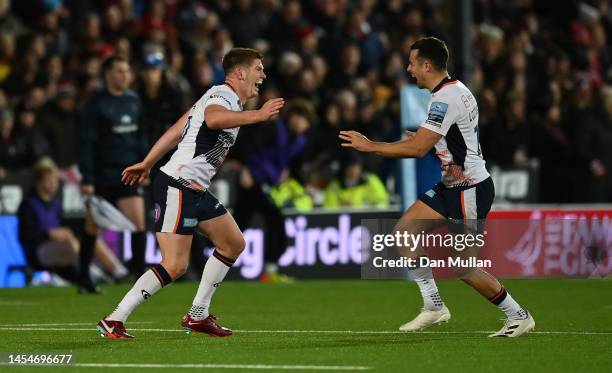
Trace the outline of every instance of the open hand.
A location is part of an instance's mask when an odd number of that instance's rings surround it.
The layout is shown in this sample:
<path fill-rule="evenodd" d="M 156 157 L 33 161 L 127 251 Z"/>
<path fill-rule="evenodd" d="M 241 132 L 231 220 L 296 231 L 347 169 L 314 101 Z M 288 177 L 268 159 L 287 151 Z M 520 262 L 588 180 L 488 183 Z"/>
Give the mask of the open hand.
<path fill-rule="evenodd" d="M 367 137 L 360 133 L 356 131 L 340 131 L 339 138 L 344 141 L 341 145 L 343 147 L 353 148 L 359 151 L 366 152 L 370 152 L 372 143 Z"/>
<path fill-rule="evenodd" d="M 267 101 L 258 111 L 260 117 L 259 121 L 265 121 L 269 120 L 278 115 L 283 106 L 284 106 L 285 102 L 283 98 L 275 98 Z"/>
<path fill-rule="evenodd" d="M 122 173 L 122 182 L 126 185 L 132 186 L 136 184 L 142 184 L 147 181 L 150 172 L 150 168 L 146 166 L 142 161 L 125 169 Z"/>

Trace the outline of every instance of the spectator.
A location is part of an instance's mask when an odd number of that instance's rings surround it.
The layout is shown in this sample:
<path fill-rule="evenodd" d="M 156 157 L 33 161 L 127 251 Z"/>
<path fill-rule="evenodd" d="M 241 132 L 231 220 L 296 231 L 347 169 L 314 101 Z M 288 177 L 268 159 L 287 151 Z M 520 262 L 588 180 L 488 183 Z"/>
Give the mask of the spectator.
<path fill-rule="evenodd" d="M 472 33 L 451 35 L 456 17 L 443 17 L 452 0 L 430 1 L 376 0 L 342 1 L 195 1 L 18 1 L 0 0 L 0 92 L 5 93 L 5 106 L 17 114 L 19 104 L 29 108 L 45 128 L 47 110 L 55 105 L 47 103 L 67 81 L 77 89 L 77 105 L 94 90 L 100 88 L 101 62 L 112 54 L 128 59 L 155 52 L 164 53 L 168 64 L 163 82 L 178 89 L 184 103 L 222 80 L 221 57 L 232 45 L 256 47 L 266 51 L 266 71 L 269 76 L 263 89 L 274 86 L 280 96 L 307 99 L 322 117 L 330 104 L 340 99 L 341 128 L 367 127 L 388 142 L 400 137 L 399 92 L 408 81 L 404 66 L 412 43 L 422 35 L 436 35 L 455 45 Z M 610 83 L 611 60 L 609 1 L 573 1 L 561 7 L 543 2 L 510 2 L 481 0 L 475 8 L 473 33 L 477 47 L 472 58 L 475 69 L 470 87 L 481 98 L 481 135 L 483 150 L 506 168 L 526 162 L 525 149 L 534 149 L 541 141 L 534 136 L 522 137 L 524 133 L 535 134 L 544 128 L 533 117 L 545 118 L 551 104 L 560 107 L 561 130 L 568 135 L 576 132 L 572 126 L 586 118 L 580 113 L 592 113 L 591 91 Z M 338 143 L 317 139 L 311 145 L 321 150 L 305 156 L 310 176 L 317 180 L 313 185 L 323 185 L 334 162 L 320 162 L 320 155 L 333 153 Z M 366 168 L 385 178 L 392 167 L 366 161 Z M 575 172 L 591 175 L 591 167 L 584 159 Z M 539 102 L 549 89 L 554 90 L 552 103 Z M 313 133 L 330 129 L 322 124 L 313 128 Z M 142 75 L 147 66 L 136 66 L 137 77 Z M 45 131 L 51 144 L 57 143 L 52 133 Z M 166 99 L 159 97 L 153 103 L 160 103 Z M 462 71 L 452 73 L 460 78 Z M 511 102 L 513 110 L 505 110 Z"/>
<path fill-rule="evenodd" d="M 33 269 L 42 269 L 56 272 L 61 276 L 72 282 L 77 283 L 79 279 L 77 266 L 79 245 L 78 239 L 70 228 L 63 226 L 61 220 L 62 210 L 60 198 L 57 194 L 59 187 L 59 174 L 54 164 L 48 160 L 43 160 L 36 166 L 34 174 L 34 189 L 22 202 L 18 212 L 19 222 L 19 240 L 25 251 L 27 261 Z"/>
<path fill-rule="evenodd" d="M 43 135 L 35 126 L 36 115 L 33 111 L 23 106 L 20 106 L 15 118 L 10 110 L 6 109 L 0 109 L 0 130 L 2 145 L 0 149 L 0 167 L 8 171 L 23 171 L 31 168 L 36 162 L 49 153 L 49 146 L 47 141 Z M 17 126 L 13 126 L 16 118 Z"/>
<path fill-rule="evenodd" d="M 76 90 L 69 84 L 65 84 L 60 86 L 53 101 L 47 104 L 42 110 L 39 121 L 39 125 L 45 136 L 49 140 L 51 157 L 58 165 L 62 169 L 69 168 L 75 166 L 78 162 L 77 152 L 78 148 L 78 116 L 76 112 Z"/>
<path fill-rule="evenodd" d="M 103 70 L 106 85 L 103 89 L 95 92 L 88 98 L 81 115 L 79 145 L 79 168 L 83 176 L 82 191 L 85 196 L 96 194 L 115 204 L 118 208 L 136 227 L 137 231 L 132 233 L 132 249 L 133 257 L 129 267 L 134 275 L 138 276 L 144 272 L 146 240 L 145 223 L 145 209 L 142 186 L 124 186 L 121 181 L 121 172 L 128 166 L 144 158 L 148 148 L 146 123 L 142 122 L 142 105 L 139 97 L 135 92 L 128 89 L 132 79 L 130 64 L 121 57 L 114 56 L 104 61 Z M 93 250 L 98 232 L 98 228 L 89 214 L 87 214 L 84 234 L 81 241 L 81 268 L 84 284 L 89 281 L 89 264 L 93 256 Z M 99 291 L 91 284 L 85 290 L 94 293 Z"/>
<path fill-rule="evenodd" d="M 328 209 L 347 208 L 358 208 L 369 207 L 384 208 L 388 207 L 389 201 L 389 195 L 384 185 L 378 177 L 372 173 L 364 172 L 363 167 L 363 163 L 359 155 L 349 152 L 345 157 L 338 177 L 331 182 L 325 190 L 325 200 L 323 206 Z"/>
<path fill-rule="evenodd" d="M 526 121 L 526 104 L 524 96 L 516 92 L 510 92 L 506 99 L 506 103 L 501 120 L 494 121 L 491 130 L 492 135 L 488 140 L 493 142 L 487 145 L 489 151 L 488 155 L 492 162 L 502 167 L 508 167 L 525 165 L 527 161 L 528 135 L 528 125 Z"/>
<path fill-rule="evenodd" d="M 300 0 L 286 0 L 283 4 L 279 12 L 273 15 L 269 22 L 268 27 L 264 32 L 265 39 L 269 41 L 272 46 L 272 52 L 277 55 L 285 51 L 295 51 L 295 40 L 299 28 L 308 25 L 302 15 L 302 6 Z"/>
<path fill-rule="evenodd" d="M 605 86 L 601 91 L 601 104 L 586 117 L 582 126 L 577 127 L 576 136 L 577 152 L 584 167 L 590 171 L 587 179 L 585 195 L 587 196 L 589 202 L 608 202 L 612 201 L 612 92 L 612 86 Z"/>
<path fill-rule="evenodd" d="M 54 163 L 49 159 L 43 159 L 34 167 L 34 187 L 30 194 L 24 198 L 19 208 L 18 215 L 19 222 L 18 235 L 29 265 L 35 270 L 45 270 L 57 273 L 65 279 L 81 286 L 78 265 L 79 242 L 72 229 L 62 223 L 62 206 L 59 194 L 59 171 Z M 117 280 L 123 279 L 128 273 L 126 269 L 103 242 L 99 240 L 96 244 L 96 257 L 104 268 Z"/>
<path fill-rule="evenodd" d="M 11 0 L 0 0 L 0 35 L 6 35 L 8 34 L 17 37 L 24 33 L 25 29 L 21 21 L 17 18 L 10 12 Z"/>
<path fill-rule="evenodd" d="M 314 111 L 306 102 L 295 100 L 275 122 L 257 130 L 261 140 L 246 153 L 244 165 L 241 171 L 237 201 L 234 216 L 240 228 L 245 229 L 248 225 L 254 213 L 261 212 L 266 224 L 268 241 L 265 246 L 264 260 L 266 264 L 265 273 L 261 281 L 272 281 L 285 279 L 278 276 L 278 260 L 286 248 L 286 238 L 284 228 L 284 220 L 280 211 L 266 191 L 270 187 L 274 186 L 287 179 L 290 173 L 291 162 L 298 158 L 303 151 L 307 142 L 305 133 L 314 121 Z M 243 135 L 242 138 L 250 142 L 254 141 Z"/>
<path fill-rule="evenodd" d="M 573 145 L 569 137 L 564 130 L 561 115 L 561 108 L 554 102 L 550 107 L 541 109 L 544 113 L 544 117 L 535 117 L 533 128 L 533 149 L 532 153 L 540 159 L 539 193 L 541 202 L 559 202 L 566 203 L 572 200 L 575 181 L 573 168 L 575 164 L 575 159 Z"/>
<path fill-rule="evenodd" d="M 148 136 L 150 143 L 155 143 L 168 128 L 173 124 L 174 120 L 182 115 L 186 109 L 181 92 L 172 85 L 165 76 L 166 62 L 163 54 L 159 52 L 145 54 L 139 85 L 138 93 L 142 100 L 142 122 L 147 124 Z M 172 152 L 169 152 L 157 165 L 162 165 L 167 162 Z M 157 171 L 159 166 L 155 166 L 151 177 L 153 177 Z"/>

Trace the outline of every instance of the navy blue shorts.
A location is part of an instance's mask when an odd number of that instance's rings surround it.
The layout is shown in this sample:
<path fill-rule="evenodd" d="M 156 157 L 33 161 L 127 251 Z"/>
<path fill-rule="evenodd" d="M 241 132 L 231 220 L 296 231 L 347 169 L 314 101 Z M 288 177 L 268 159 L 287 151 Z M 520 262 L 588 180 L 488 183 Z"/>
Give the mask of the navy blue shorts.
<path fill-rule="evenodd" d="M 419 197 L 420 200 L 439 213 L 448 219 L 457 220 L 471 219 L 478 220 L 485 219 L 491 208 L 495 196 L 494 185 L 490 177 L 477 184 L 464 187 L 458 187 L 448 188 L 441 182 L 437 184 L 431 189 Z"/>
<path fill-rule="evenodd" d="M 154 180 L 153 187 L 153 197 L 155 204 L 155 232 L 166 232 L 184 235 L 192 235 L 198 223 L 207 220 L 223 215 L 227 212 L 226 208 L 221 204 L 213 194 L 208 191 L 204 192 L 198 192 L 183 185 L 163 172 L 159 172 Z"/>

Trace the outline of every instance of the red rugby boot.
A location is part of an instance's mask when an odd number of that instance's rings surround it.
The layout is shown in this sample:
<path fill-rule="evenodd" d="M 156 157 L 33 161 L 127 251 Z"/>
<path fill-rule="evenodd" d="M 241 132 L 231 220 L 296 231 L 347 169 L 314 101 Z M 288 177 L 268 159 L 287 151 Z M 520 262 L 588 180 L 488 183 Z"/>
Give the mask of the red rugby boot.
<path fill-rule="evenodd" d="M 106 338 L 113 339 L 131 339 L 135 337 L 127 333 L 123 322 L 112 320 L 108 320 L 104 318 L 97 323 L 97 329 L 101 336 Z"/>
<path fill-rule="evenodd" d="M 224 337 L 232 335 L 232 330 L 218 325 L 216 322 L 216 316 L 210 315 L 206 318 L 202 320 L 196 320 L 192 319 L 190 315 L 186 314 L 183 318 L 181 324 L 184 328 L 184 330 L 188 333 L 196 332 L 205 333 L 211 336 Z"/>

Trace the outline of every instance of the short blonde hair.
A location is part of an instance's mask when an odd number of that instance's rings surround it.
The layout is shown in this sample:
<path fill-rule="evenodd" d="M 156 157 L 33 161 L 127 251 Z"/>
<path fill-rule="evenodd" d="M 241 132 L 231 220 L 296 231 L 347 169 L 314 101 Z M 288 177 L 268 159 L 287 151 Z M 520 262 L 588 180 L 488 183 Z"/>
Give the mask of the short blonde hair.
<path fill-rule="evenodd" d="M 45 157 L 38 161 L 34 167 L 34 175 L 35 181 L 39 181 L 48 175 L 59 175 L 59 170 L 56 164 L 51 158 Z"/>

